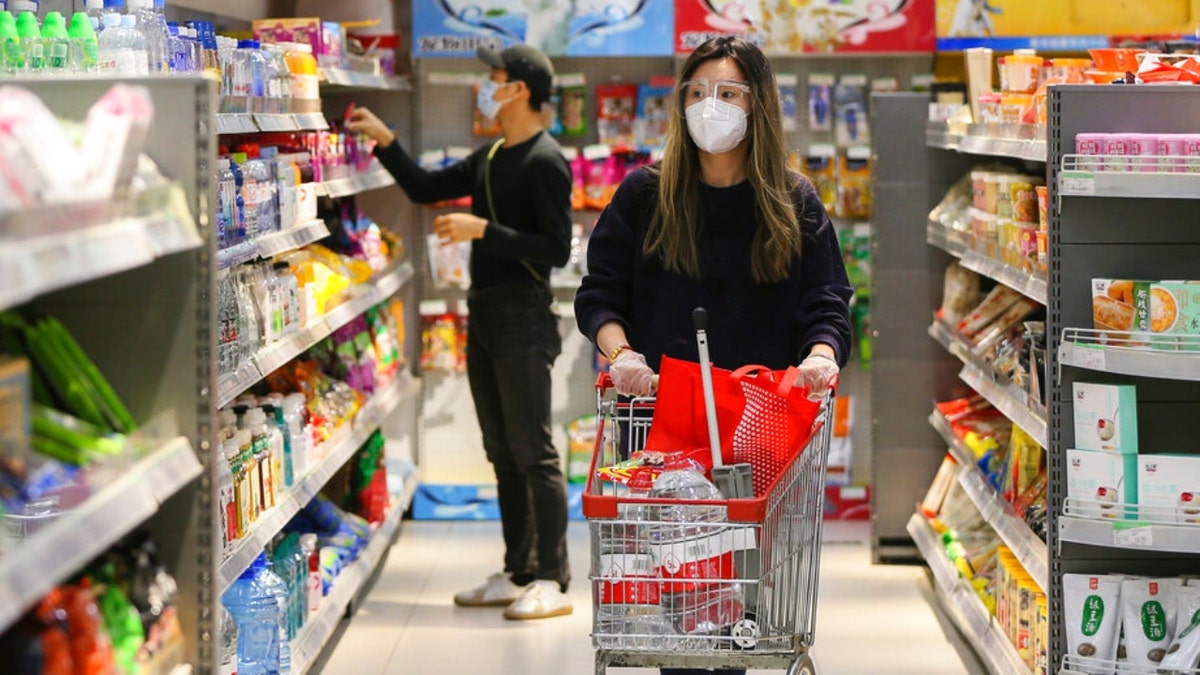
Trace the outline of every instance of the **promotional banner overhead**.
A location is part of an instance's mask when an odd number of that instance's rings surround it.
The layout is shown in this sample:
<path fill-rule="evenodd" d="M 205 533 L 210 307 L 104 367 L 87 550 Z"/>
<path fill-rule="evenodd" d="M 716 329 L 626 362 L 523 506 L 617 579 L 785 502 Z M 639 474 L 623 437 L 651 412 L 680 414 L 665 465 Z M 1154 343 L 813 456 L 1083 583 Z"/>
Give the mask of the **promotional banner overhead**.
<path fill-rule="evenodd" d="M 413 56 L 418 57 L 474 57 L 476 48 L 482 46 L 501 48 L 522 42 L 535 46 L 550 56 L 668 56 L 672 54 L 673 0 L 470 0 L 413 0 Z"/>
<path fill-rule="evenodd" d="M 1107 47 L 1119 36 L 1174 35 L 1191 35 L 1200 21 L 1200 0 L 1008 0 L 937 0 L 937 49 L 951 51 L 980 46 L 1001 50 L 1032 48 L 1050 51 L 1068 51 Z"/>
<path fill-rule="evenodd" d="M 935 45 L 935 0 L 676 0 L 675 11 L 676 36 L 675 49 L 677 53 L 689 53 L 706 40 L 716 35 L 742 34 L 771 54 L 781 55 L 808 52 L 888 53 L 901 52 L 933 52 Z"/>

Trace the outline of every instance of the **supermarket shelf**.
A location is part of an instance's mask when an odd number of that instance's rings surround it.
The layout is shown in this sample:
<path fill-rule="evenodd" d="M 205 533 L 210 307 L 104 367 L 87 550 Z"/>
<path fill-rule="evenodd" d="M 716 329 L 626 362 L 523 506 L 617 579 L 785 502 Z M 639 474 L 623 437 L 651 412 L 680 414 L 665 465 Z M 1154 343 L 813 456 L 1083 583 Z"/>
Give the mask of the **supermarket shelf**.
<path fill-rule="evenodd" d="M 1061 540 L 1104 547 L 1147 551 L 1193 553 L 1200 550 L 1200 523 L 1180 523 L 1174 510 L 1134 505 L 1106 505 L 1102 507 L 1093 501 L 1068 498 L 1064 501 L 1063 514 L 1059 519 L 1059 535 Z M 1120 518 L 1104 518 L 1098 516 L 1102 509 L 1124 517 Z"/>
<path fill-rule="evenodd" d="M 322 317 L 290 337 L 262 350 L 249 362 L 243 365 L 236 374 L 222 378 L 218 384 L 217 407 L 222 408 L 246 390 L 370 308 L 387 300 L 414 276 L 414 269 L 408 260 L 393 264 L 370 282 L 354 288 L 346 301 L 332 309 Z"/>
<path fill-rule="evenodd" d="M 217 117 L 217 134 L 223 135 L 269 132 L 282 132 L 316 130 L 325 130 L 329 128 L 328 122 L 322 113 L 288 113 L 280 114 L 258 113 L 219 113 Z"/>
<path fill-rule="evenodd" d="M 1030 161 L 1047 162 L 1047 140 L 1038 137 L 1039 129 L 1029 124 L 971 124 L 957 144 L 957 151 L 961 153 L 990 156 L 1014 158 Z"/>
<path fill-rule="evenodd" d="M 974 357 L 967 345 L 956 337 L 953 329 L 943 321 L 935 318 L 927 331 L 929 335 L 949 352 L 961 360 L 964 364 L 973 362 Z"/>
<path fill-rule="evenodd" d="M 975 465 L 976 460 L 972 452 L 960 438 L 954 433 L 945 417 L 939 411 L 934 410 L 928 419 L 930 424 L 942 437 L 951 453 L 960 466 L 971 467 Z"/>
<path fill-rule="evenodd" d="M 942 436 L 951 452 L 962 468 L 958 476 L 958 482 L 979 511 L 1015 555 L 1043 591 L 1048 588 L 1048 545 L 1033 533 L 1021 517 L 1013 510 L 1012 506 L 999 497 L 975 464 L 973 453 L 952 430 L 945 417 L 935 410 L 929 418 L 930 424 Z"/>
<path fill-rule="evenodd" d="M 152 516 L 163 502 L 201 474 L 202 468 L 187 438 L 178 437 L 163 444 L 129 468 L 121 470 L 112 482 L 74 509 L 64 512 L 60 517 L 0 559 L 0 577 L 6 581 L 0 588 L 0 631 L 7 629 L 29 607 L 57 585 Z"/>
<path fill-rule="evenodd" d="M 1117 662 L 1077 656 L 1068 654 L 1064 656 L 1062 669 L 1058 671 L 1058 675 L 1087 675 L 1091 673 L 1108 673 L 1116 675 L 1159 675 L 1167 671 L 1158 666 L 1146 666 L 1131 664 L 1127 662 Z M 1169 671 L 1174 675 L 1200 675 L 1200 669 L 1174 670 Z"/>
<path fill-rule="evenodd" d="M 26 210 L 0 224 L 0 309 L 12 307 L 46 293 L 143 266 L 160 257 L 199 247 L 203 242 L 190 215 L 170 202 L 175 198 L 171 192 L 182 189 L 174 185 L 159 196 L 163 209 L 142 217 L 122 217 L 115 215 L 112 204 L 99 202 Z"/>
<path fill-rule="evenodd" d="M 927 147 L 946 150 L 957 151 L 962 138 L 962 134 L 956 130 L 951 130 L 950 125 L 945 122 L 935 122 L 931 121 L 927 123 L 926 132 L 926 143 Z"/>
<path fill-rule="evenodd" d="M 930 219 L 926 229 L 926 239 L 929 244 L 935 246 L 960 259 L 962 266 L 1010 287 L 1043 305 L 1047 305 L 1048 291 L 1046 279 L 987 256 L 972 249 L 954 233 L 949 232 L 945 226 Z"/>
<path fill-rule="evenodd" d="M 368 172 L 349 177 L 325 181 L 317 185 L 317 195 L 322 196 L 327 196 L 335 198 L 349 196 L 393 185 L 396 183 L 391 175 L 383 168 L 375 168 Z"/>
<path fill-rule="evenodd" d="M 229 268 L 260 258 L 268 258 L 290 250 L 297 249 L 325 238 L 330 234 L 323 220 L 314 220 L 297 224 L 285 231 L 276 232 L 259 238 L 252 242 L 246 242 L 218 251 L 217 256 L 219 270 Z"/>
<path fill-rule="evenodd" d="M 343 424 L 317 451 L 326 457 L 285 492 L 279 495 L 276 506 L 260 516 L 246 536 L 236 542 L 219 568 L 219 592 L 223 593 L 254 560 L 263 549 L 288 522 L 315 497 L 336 472 L 345 464 L 380 425 L 404 400 L 416 396 L 420 389 L 419 380 L 406 376 L 401 376 L 376 394 L 364 404 L 353 420 Z"/>
<path fill-rule="evenodd" d="M 1122 338 L 1091 329 L 1065 328 L 1059 350 L 1059 358 L 1062 365 L 1098 371 L 1173 380 L 1200 381 L 1200 335 L 1157 335 L 1143 333 Z"/>
<path fill-rule="evenodd" d="M 994 374 L 973 363 L 966 363 L 960 374 L 960 378 L 990 402 L 1006 416 L 1028 433 L 1040 445 L 1044 448 L 1048 447 L 1047 423 L 1044 414 L 1030 408 L 1026 401 L 1026 393 L 1013 384 L 999 381 Z"/>
<path fill-rule="evenodd" d="M 1062 170 L 1059 175 L 1058 191 L 1061 196 L 1088 197 L 1109 197 L 1163 199 L 1200 199 L 1200 173 L 1194 172 L 1196 158 L 1147 156 L 1125 157 L 1095 157 L 1070 154 L 1063 157 Z M 1160 165 L 1173 163 L 1178 166 L 1169 168 L 1187 168 L 1190 172 L 1160 172 Z M 1095 170 L 1102 166 L 1105 170 Z"/>
<path fill-rule="evenodd" d="M 364 589 L 394 541 L 403 514 L 410 504 L 418 483 L 418 477 L 415 473 L 406 479 L 404 493 L 391 510 L 385 520 L 372 535 L 369 543 L 357 560 L 346 569 L 336 578 L 330 593 L 323 600 L 318 612 L 310 616 L 304 627 L 291 644 L 292 675 L 302 675 L 308 673 L 332 638 L 347 610 Z"/>
<path fill-rule="evenodd" d="M 372 89 L 399 91 L 406 91 L 411 90 L 411 84 L 407 78 L 394 76 L 385 76 L 340 69 L 324 68 L 319 71 L 321 79 L 321 88 L 339 88 Z"/>
<path fill-rule="evenodd" d="M 981 514 L 1011 550 L 1042 591 L 1047 592 L 1049 588 L 1048 544 L 1039 538 L 1013 509 L 1012 505 L 1001 498 L 975 466 L 968 466 L 958 475 L 958 481 Z"/>
<path fill-rule="evenodd" d="M 917 513 L 912 516 L 906 528 L 926 561 L 933 575 L 936 594 L 943 608 L 978 655 L 990 672 L 1002 675 L 1031 675 L 1001 627 L 993 621 L 985 606 L 973 590 L 959 578 L 957 570 L 944 551 L 940 538 L 922 514 Z"/>

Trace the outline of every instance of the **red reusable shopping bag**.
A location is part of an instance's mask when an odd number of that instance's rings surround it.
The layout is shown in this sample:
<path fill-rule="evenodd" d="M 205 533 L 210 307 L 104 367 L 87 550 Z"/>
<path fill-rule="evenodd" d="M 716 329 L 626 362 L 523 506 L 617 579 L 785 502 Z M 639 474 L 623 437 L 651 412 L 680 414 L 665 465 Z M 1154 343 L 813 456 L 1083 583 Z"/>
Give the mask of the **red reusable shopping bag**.
<path fill-rule="evenodd" d="M 746 366 L 735 371 L 712 367 L 712 375 L 723 464 L 746 462 L 751 464 L 756 497 L 761 496 L 808 438 L 820 404 L 809 400 L 805 388 L 794 386 L 798 373 L 794 367 L 784 371 L 771 371 L 762 366 Z M 659 385 L 653 418 L 646 443 L 647 450 L 676 451 L 709 446 L 703 388 L 699 364 L 664 356 L 661 361 Z"/>
<path fill-rule="evenodd" d="M 732 437 L 732 457 L 734 463 L 748 463 L 752 465 L 752 474 L 755 496 L 762 496 L 808 439 L 821 404 L 808 399 L 806 387 L 795 387 L 799 369 L 793 367 L 783 371 L 772 371 L 760 366 L 746 366 L 732 373 L 731 378 L 740 384 L 744 394 L 743 412 Z"/>

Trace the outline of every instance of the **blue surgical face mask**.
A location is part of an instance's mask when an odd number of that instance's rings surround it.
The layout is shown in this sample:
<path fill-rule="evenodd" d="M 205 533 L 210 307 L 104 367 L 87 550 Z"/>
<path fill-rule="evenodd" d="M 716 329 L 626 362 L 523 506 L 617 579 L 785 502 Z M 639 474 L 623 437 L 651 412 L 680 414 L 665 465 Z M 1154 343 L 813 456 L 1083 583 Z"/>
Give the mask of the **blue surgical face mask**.
<path fill-rule="evenodd" d="M 493 98 L 502 85 L 490 79 L 485 79 L 480 86 L 476 103 L 479 110 L 487 119 L 495 119 L 500 109 L 507 101 L 498 101 Z"/>

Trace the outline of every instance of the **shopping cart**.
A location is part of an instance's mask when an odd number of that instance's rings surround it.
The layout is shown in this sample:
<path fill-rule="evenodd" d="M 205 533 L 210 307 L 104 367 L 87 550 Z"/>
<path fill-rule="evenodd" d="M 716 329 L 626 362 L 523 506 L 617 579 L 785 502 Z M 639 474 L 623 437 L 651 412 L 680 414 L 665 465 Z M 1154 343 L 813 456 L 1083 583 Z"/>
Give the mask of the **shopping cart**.
<path fill-rule="evenodd" d="M 615 464 L 644 445 L 654 411 L 654 398 L 619 399 L 610 394 L 611 380 L 603 373 L 596 384 L 599 425 L 593 461 L 583 499 L 583 512 L 589 523 L 591 546 L 590 580 L 593 594 L 593 639 L 596 675 L 603 675 L 608 667 L 743 668 L 785 670 L 791 675 L 817 675 L 809 650 L 814 641 L 826 461 L 830 442 L 832 397 L 826 398 L 803 448 L 761 497 L 702 502 L 632 496 L 628 489 L 597 478 L 597 469 Z"/>

